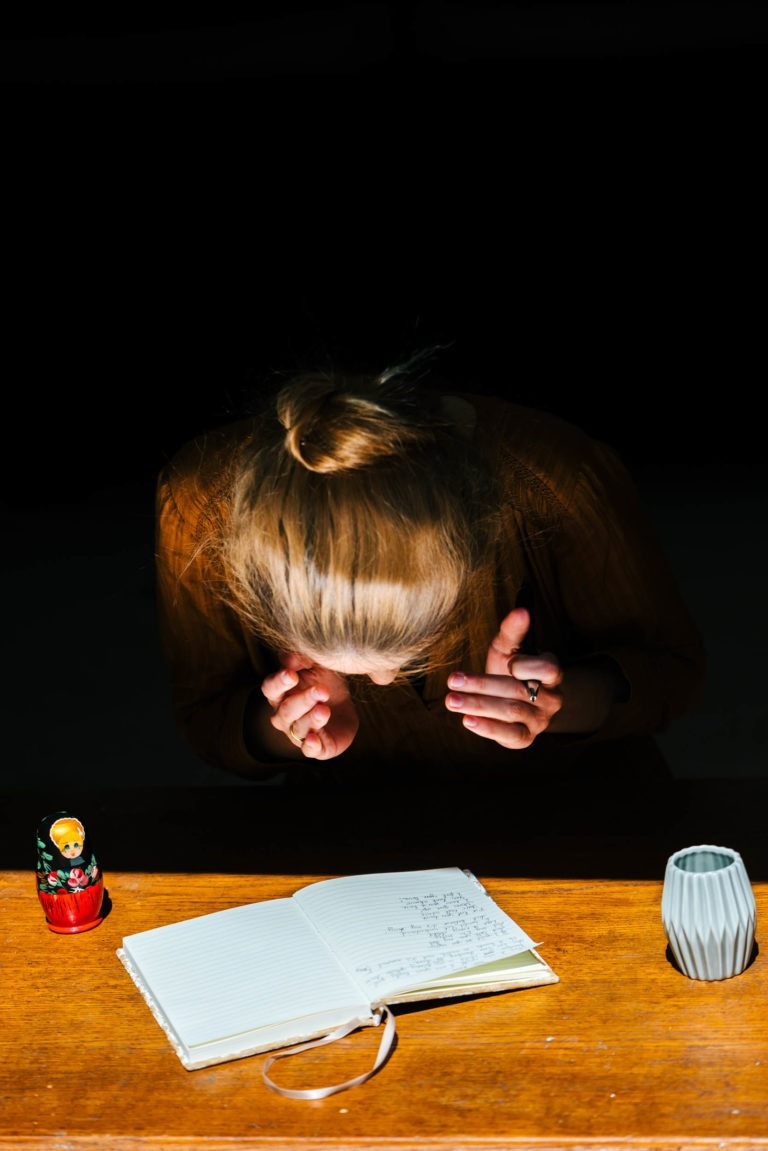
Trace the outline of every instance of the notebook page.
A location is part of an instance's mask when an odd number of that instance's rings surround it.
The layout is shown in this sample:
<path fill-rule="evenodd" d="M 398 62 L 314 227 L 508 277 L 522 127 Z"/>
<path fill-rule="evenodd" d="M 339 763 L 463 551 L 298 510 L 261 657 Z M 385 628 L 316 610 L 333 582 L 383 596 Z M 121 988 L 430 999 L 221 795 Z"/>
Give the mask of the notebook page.
<path fill-rule="evenodd" d="M 294 895 L 351 973 L 375 1004 L 400 991 L 463 970 L 533 949 L 534 942 L 485 892 L 478 882 L 457 867 L 344 877 L 312 884 Z"/>
<path fill-rule="evenodd" d="M 349 1006 L 350 1016 L 368 1009 L 353 981 L 343 972 L 293 900 L 285 899 L 231 908 L 125 937 L 123 947 L 181 1040 L 189 1048 L 231 1036 L 238 1036 L 274 1023 Z"/>

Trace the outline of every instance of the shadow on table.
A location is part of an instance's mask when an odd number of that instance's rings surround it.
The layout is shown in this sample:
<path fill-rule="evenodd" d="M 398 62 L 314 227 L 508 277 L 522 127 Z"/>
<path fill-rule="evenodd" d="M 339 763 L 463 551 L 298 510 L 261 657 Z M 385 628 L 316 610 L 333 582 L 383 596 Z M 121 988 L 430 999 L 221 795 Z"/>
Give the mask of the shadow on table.
<path fill-rule="evenodd" d="M 552 785 L 533 782 L 401 786 L 388 792 L 368 787 L 265 787 L 62 789 L 57 786 L 0 794 L 0 864 L 7 870 L 35 870 L 35 828 L 44 814 L 66 809 L 82 820 L 107 881 L 110 871 L 257 874 L 339 874 L 458 865 L 483 876 L 550 878 L 634 878 L 662 880 L 668 855 L 682 847 L 706 842 L 740 851 L 752 881 L 768 879 L 768 840 L 763 829 L 768 803 L 768 779 L 667 780 L 639 792 L 606 787 L 604 781 Z"/>

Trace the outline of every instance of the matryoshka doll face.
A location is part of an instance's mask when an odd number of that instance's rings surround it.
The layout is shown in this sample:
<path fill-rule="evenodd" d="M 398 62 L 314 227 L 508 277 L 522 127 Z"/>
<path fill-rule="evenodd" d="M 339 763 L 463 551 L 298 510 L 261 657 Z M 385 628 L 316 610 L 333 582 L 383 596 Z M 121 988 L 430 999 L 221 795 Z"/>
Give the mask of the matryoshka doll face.
<path fill-rule="evenodd" d="M 71 817 L 64 817 L 56 821 L 52 826 L 50 832 L 50 837 L 57 847 L 62 856 L 68 859 L 74 859 L 81 855 L 84 842 L 84 829 L 80 821 Z"/>

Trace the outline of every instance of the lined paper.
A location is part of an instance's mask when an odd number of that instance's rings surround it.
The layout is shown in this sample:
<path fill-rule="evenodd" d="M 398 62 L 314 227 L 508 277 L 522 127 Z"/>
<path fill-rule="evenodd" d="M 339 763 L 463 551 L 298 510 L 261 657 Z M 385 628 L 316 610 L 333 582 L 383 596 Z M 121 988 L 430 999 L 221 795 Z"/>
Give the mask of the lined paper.
<path fill-rule="evenodd" d="M 335 958 L 307 922 L 302 911 L 291 898 L 224 910 L 126 937 L 123 943 L 127 956 L 140 973 L 152 998 L 162 1009 L 182 1043 L 189 1048 L 231 1036 L 237 1036 L 285 1019 L 297 1019 L 311 1014 L 344 1008 L 345 1017 L 369 1014 L 368 1004 L 357 985 L 341 970 Z"/>
<path fill-rule="evenodd" d="M 352 876 L 313 883 L 294 895 L 348 969 L 374 1003 L 400 991 L 419 986 L 466 969 L 516 955 L 534 948 L 534 942 L 486 893 L 479 883 L 457 867 L 389 874 Z"/>
<path fill-rule="evenodd" d="M 523 986 L 558 980 L 534 952 L 534 942 L 487 894 L 475 877 L 455 867 L 341 877 L 309 884 L 289 898 L 250 903 L 126 936 L 117 953 L 188 1070 L 323 1035 L 340 1026 L 369 1026 L 381 1021 L 377 1008 L 392 997 L 427 998 L 437 992 L 460 994 L 493 986 Z"/>

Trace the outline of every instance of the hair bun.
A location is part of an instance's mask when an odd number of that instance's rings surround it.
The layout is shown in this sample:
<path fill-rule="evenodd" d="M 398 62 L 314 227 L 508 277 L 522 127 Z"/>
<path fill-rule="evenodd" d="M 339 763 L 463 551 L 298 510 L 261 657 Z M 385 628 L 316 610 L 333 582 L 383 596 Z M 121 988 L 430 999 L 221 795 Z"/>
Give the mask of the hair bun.
<path fill-rule="evenodd" d="M 312 472 L 329 474 L 365 468 L 380 460 L 401 454 L 407 447 L 431 437 L 431 433 L 421 420 L 415 420 L 413 406 L 399 407 L 390 388 L 379 379 L 336 379 L 320 377 L 302 377 L 285 386 L 277 398 L 277 415 L 285 431 L 284 446 L 289 455 Z"/>

